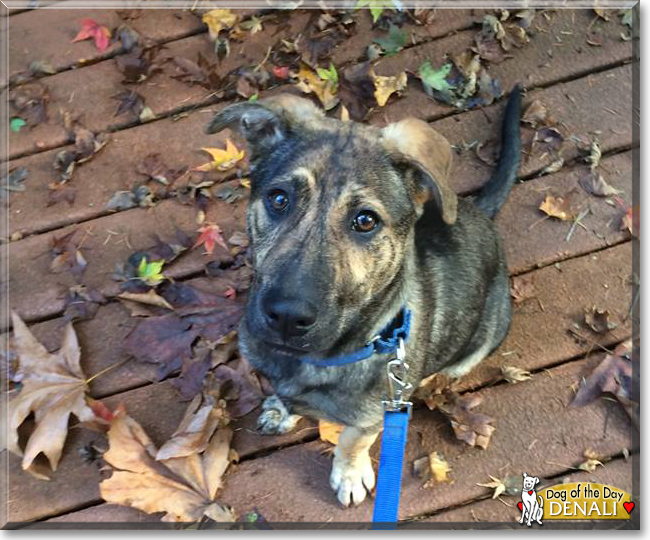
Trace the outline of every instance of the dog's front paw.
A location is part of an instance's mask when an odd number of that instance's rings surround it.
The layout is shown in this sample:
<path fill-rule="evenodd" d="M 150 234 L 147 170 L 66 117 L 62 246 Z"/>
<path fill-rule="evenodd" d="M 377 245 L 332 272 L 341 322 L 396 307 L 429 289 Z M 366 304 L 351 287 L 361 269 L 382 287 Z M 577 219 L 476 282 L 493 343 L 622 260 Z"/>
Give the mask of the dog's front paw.
<path fill-rule="evenodd" d="M 370 456 L 366 453 L 361 454 L 351 461 L 346 460 L 339 457 L 335 454 L 330 480 L 331 487 L 337 492 L 337 497 L 339 501 L 343 506 L 347 507 L 351 504 L 357 505 L 365 499 L 368 492 L 371 492 L 375 485 L 375 475 L 372 466 Z"/>
<path fill-rule="evenodd" d="M 281 400 L 276 396 L 271 396 L 264 401 L 262 408 L 264 409 L 257 419 L 257 430 L 261 433 L 267 435 L 276 435 L 288 433 L 294 428 L 301 418 L 300 415 L 291 414 Z"/>

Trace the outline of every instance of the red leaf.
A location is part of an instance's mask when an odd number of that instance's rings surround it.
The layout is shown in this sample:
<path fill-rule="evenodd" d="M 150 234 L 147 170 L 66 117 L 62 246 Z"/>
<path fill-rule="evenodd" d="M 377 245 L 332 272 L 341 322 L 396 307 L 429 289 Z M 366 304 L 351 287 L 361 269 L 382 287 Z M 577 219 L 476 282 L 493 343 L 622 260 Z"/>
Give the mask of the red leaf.
<path fill-rule="evenodd" d="M 111 34 L 110 30 L 106 26 L 100 25 L 95 21 L 91 19 L 83 19 L 81 22 L 81 29 L 72 41 L 73 42 L 82 41 L 88 39 L 93 38 L 97 49 L 101 52 L 104 52 L 108 47 Z"/>
<path fill-rule="evenodd" d="M 89 399 L 88 403 L 92 411 L 97 418 L 108 422 L 112 421 L 114 417 L 114 413 L 109 410 L 103 402 L 97 400 Z"/>
<path fill-rule="evenodd" d="M 193 248 L 203 244 L 206 250 L 206 254 L 212 254 L 214 250 L 215 244 L 218 244 L 226 250 L 229 250 L 222 236 L 222 232 L 219 226 L 215 224 L 206 224 L 197 231 L 201 233 L 196 241 Z"/>
<path fill-rule="evenodd" d="M 287 66 L 282 67 L 274 66 L 273 69 L 273 73 L 277 79 L 288 79 L 289 77 L 289 67 Z"/>

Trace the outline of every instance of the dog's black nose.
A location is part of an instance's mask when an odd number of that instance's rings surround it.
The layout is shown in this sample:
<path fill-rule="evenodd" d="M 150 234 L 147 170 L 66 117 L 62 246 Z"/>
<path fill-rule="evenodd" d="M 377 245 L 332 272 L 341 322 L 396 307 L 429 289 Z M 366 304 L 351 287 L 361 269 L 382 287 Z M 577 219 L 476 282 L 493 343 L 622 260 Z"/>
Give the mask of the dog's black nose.
<path fill-rule="evenodd" d="M 268 294 L 264 300 L 263 304 L 263 308 L 267 323 L 269 327 L 280 334 L 285 340 L 292 337 L 298 337 L 304 335 L 316 323 L 316 306 L 301 298 L 291 298 L 281 297 L 275 294 Z"/>

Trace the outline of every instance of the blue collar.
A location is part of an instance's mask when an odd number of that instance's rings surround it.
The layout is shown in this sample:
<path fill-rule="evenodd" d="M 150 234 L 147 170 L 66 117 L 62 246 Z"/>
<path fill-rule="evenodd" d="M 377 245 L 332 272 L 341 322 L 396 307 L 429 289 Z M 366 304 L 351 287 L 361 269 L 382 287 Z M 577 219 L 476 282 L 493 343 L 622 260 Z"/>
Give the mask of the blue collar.
<path fill-rule="evenodd" d="M 390 323 L 374 338 L 361 349 L 351 353 L 329 358 L 318 359 L 307 357 L 298 357 L 297 359 L 301 362 L 316 366 L 327 367 L 339 366 L 354 363 L 368 358 L 375 354 L 386 354 L 396 352 L 401 338 L 405 343 L 409 339 L 411 320 L 411 314 L 410 310 L 404 307 Z"/>

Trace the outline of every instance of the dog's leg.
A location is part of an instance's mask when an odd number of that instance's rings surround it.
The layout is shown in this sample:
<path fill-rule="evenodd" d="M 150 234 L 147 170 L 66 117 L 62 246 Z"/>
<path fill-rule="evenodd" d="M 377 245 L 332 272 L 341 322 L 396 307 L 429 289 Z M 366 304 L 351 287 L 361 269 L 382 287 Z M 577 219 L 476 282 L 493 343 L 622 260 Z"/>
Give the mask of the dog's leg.
<path fill-rule="evenodd" d="M 365 434 L 356 427 L 345 427 L 339 436 L 339 440 L 334 452 L 334 457 L 330 480 L 331 487 L 336 491 L 339 502 L 345 507 L 349 506 L 351 502 L 356 505 L 364 500 L 367 493 L 373 489 L 375 484 L 375 477 L 369 453 L 370 448 L 378 436 L 378 432 L 373 434 Z"/>
<path fill-rule="evenodd" d="M 526 512 L 526 508 L 525 503 L 522 499 L 522 512 L 521 517 L 519 521 L 520 525 L 521 523 L 522 525 L 525 518 Z"/>
<path fill-rule="evenodd" d="M 260 433 L 265 434 L 283 434 L 291 431 L 302 417 L 291 413 L 277 395 L 272 395 L 265 399 L 262 405 L 262 411 L 257 420 L 257 428 Z"/>

